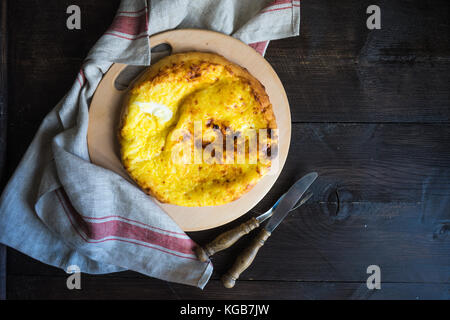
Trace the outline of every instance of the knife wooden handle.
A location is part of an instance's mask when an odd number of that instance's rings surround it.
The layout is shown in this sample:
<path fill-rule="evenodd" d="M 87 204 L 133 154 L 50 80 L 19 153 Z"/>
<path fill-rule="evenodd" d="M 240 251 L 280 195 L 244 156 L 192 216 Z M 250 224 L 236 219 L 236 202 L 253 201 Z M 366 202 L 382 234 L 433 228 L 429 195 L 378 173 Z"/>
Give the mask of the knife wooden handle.
<path fill-rule="evenodd" d="M 234 287 L 236 281 L 239 277 L 241 273 L 247 269 L 251 264 L 256 256 L 259 250 L 264 244 L 271 234 L 270 232 L 263 228 L 261 231 L 255 238 L 247 248 L 239 255 L 231 269 L 227 273 L 223 275 L 221 279 L 223 284 L 226 288 L 230 288 Z"/>
<path fill-rule="evenodd" d="M 247 234 L 259 226 L 258 220 L 253 216 L 251 219 L 232 229 L 223 233 L 218 236 L 211 242 L 204 246 L 204 248 L 198 246 L 195 248 L 195 252 L 200 261 L 204 262 L 208 261 L 209 257 L 218 252 L 227 248 L 231 246 L 243 236 Z"/>

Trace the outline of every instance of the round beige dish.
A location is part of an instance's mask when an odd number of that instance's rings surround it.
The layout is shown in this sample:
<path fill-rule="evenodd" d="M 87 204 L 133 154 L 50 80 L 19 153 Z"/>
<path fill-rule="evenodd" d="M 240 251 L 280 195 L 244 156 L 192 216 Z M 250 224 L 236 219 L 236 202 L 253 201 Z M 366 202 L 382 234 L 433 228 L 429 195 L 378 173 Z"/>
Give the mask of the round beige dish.
<path fill-rule="evenodd" d="M 274 184 L 282 169 L 288 153 L 291 133 L 291 122 L 289 104 L 282 83 L 268 62 L 252 48 L 234 38 L 215 32 L 200 30 L 176 30 L 155 35 L 149 38 L 151 45 L 156 46 L 163 43 L 169 44 L 172 49 L 172 54 L 195 51 L 215 53 L 237 65 L 243 67 L 263 85 L 269 97 L 279 130 L 278 135 L 278 152 L 277 163 L 272 163 L 272 170 L 267 174 L 249 191 L 236 200 L 223 205 L 198 207 L 186 207 L 164 203 L 155 200 L 166 213 L 170 215 L 179 226 L 185 231 L 197 231 L 217 227 L 233 220 L 246 213 L 261 200 Z M 123 101 L 129 90 L 117 90 L 114 85 L 115 80 L 125 68 L 125 64 L 114 64 L 104 76 L 95 93 L 91 103 L 89 113 L 88 144 L 91 161 L 96 164 L 117 173 L 132 183 L 134 183 L 123 166 L 120 159 L 120 150 L 117 138 L 117 133 Z"/>

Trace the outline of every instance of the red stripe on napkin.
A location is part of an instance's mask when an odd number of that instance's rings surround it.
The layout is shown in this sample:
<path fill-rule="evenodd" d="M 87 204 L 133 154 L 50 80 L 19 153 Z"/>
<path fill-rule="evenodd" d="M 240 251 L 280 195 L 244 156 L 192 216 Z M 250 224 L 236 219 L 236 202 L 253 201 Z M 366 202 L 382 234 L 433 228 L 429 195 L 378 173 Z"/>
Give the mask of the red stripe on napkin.
<path fill-rule="evenodd" d="M 145 34 L 135 37 L 128 37 L 113 33 L 109 32 L 105 32 L 104 35 L 109 35 L 117 37 L 123 39 L 130 40 L 134 40 L 143 38 L 147 37 L 147 34 Z"/>
<path fill-rule="evenodd" d="M 294 7 L 300 7 L 300 1 L 286 0 L 277 0 L 279 1 L 275 1 L 263 9 L 260 13 L 265 13 L 269 12 L 278 11 L 282 10 L 291 9 Z M 282 5 L 283 4 L 291 4 L 288 6 L 276 8 L 272 8 L 276 6 Z"/>
<path fill-rule="evenodd" d="M 125 34 L 132 35 L 139 35 L 147 31 L 147 14 L 143 14 L 139 16 L 125 16 L 119 15 L 115 17 L 112 24 L 108 30 L 109 33 L 113 31 L 118 32 Z"/>
<path fill-rule="evenodd" d="M 290 9 L 294 8 L 292 7 L 294 6 L 289 6 L 287 7 L 277 8 L 265 10 L 261 11 L 261 13 L 265 13 L 270 12 L 283 10 Z"/>
<path fill-rule="evenodd" d="M 138 226 L 119 220 L 114 220 L 98 223 L 89 222 L 83 219 L 73 207 L 64 190 L 62 188 L 54 190 L 69 220 L 76 231 L 83 240 L 89 243 L 96 243 L 110 241 L 121 241 L 151 248 L 184 258 L 197 260 L 195 258 L 178 255 L 175 253 L 194 255 L 193 250 L 196 244 L 190 238 L 179 238 Z M 162 248 L 170 250 L 175 252 L 171 252 L 161 249 Z M 125 239 L 115 238 L 118 237 Z M 153 246 L 159 246 L 159 248 Z"/>
<path fill-rule="evenodd" d="M 87 236 L 93 240 L 104 240 L 108 237 L 116 237 L 125 238 L 133 240 L 136 240 L 150 244 L 157 245 L 178 252 L 188 254 L 192 254 L 195 243 L 189 239 L 183 239 L 160 233 L 134 225 L 118 220 L 110 220 L 110 221 L 98 223 L 94 223 L 86 222 L 87 230 Z"/>
<path fill-rule="evenodd" d="M 290 3 L 294 2 L 291 0 L 277 0 L 279 1 L 275 1 L 271 3 L 267 6 L 264 8 L 268 8 L 273 6 L 278 5 Z"/>
<path fill-rule="evenodd" d="M 123 219 L 124 220 L 140 224 L 146 227 L 165 232 L 177 235 L 181 235 L 185 236 L 185 233 L 181 233 L 163 229 L 146 224 L 139 221 L 127 218 L 122 216 L 116 215 L 107 216 L 101 217 L 91 217 L 83 215 L 79 215 L 85 219 L 94 220 L 103 220 L 113 218 Z"/>
<path fill-rule="evenodd" d="M 265 51 L 268 45 L 268 42 L 270 41 L 261 41 L 263 42 L 258 42 L 250 44 L 248 45 L 257 51 L 259 53 L 264 56 Z"/>

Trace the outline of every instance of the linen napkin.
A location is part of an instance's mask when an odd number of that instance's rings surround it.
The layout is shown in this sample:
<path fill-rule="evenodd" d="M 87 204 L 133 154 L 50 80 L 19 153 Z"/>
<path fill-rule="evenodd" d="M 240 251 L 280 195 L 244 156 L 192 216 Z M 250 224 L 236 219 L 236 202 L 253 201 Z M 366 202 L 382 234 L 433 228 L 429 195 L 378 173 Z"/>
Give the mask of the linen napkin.
<path fill-rule="evenodd" d="M 213 269 L 212 264 L 199 262 L 193 252 L 194 242 L 142 191 L 116 174 L 90 163 L 86 138 L 89 119 L 88 113 L 90 101 L 102 77 L 114 62 L 136 65 L 149 65 L 151 60 L 151 46 L 148 35 L 176 28 L 200 28 L 213 30 L 231 35 L 251 45 L 263 55 L 269 40 L 298 35 L 300 19 L 300 2 L 288 0 L 269 1 L 263 0 L 192 0 L 123 0 L 111 26 L 89 52 L 71 89 L 46 117 L 0 198 L 0 242 L 43 262 L 67 270 L 68 266 L 76 265 L 82 272 L 97 274 L 133 270 L 155 278 L 191 285 L 203 288 L 208 281 Z"/>

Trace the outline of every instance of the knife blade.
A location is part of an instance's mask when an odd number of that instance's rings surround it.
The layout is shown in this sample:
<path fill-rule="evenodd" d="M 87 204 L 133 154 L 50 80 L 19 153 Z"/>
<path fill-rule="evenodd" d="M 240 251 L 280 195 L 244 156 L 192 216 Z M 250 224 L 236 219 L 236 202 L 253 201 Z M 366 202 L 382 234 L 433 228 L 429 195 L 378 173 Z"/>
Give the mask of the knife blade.
<path fill-rule="evenodd" d="M 275 209 L 278 205 L 281 200 L 283 199 L 286 194 L 287 193 L 283 194 L 271 208 L 266 212 L 256 217 L 256 219 L 260 224 L 272 216 Z M 303 205 L 305 203 L 312 197 L 313 193 L 311 192 L 307 194 L 306 194 L 296 206 L 296 207 L 291 209 L 290 211 L 292 211 Z"/>
<path fill-rule="evenodd" d="M 291 187 L 275 209 L 272 216 L 266 225 L 250 244 L 237 258 L 230 270 L 225 274 L 221 278 L 223 285 L 227 288 L 233 288 L 241 273 L 247 269 L 251 265 L 259 250 L 270 236 L 273 231 L 284 219 L 295 205 L 297 201 L 311 185 L 316 179 L 318 175 L 315 171 L 304 176 Z"/>
<path fill-rule="evenodd" d="M 206 262 L 213 255 L 218 252 L 226 249 L 230 247 L 242 237 L 260 226 L 260 224 L 272 216 L 274 210 L 282 199 L 283 199 L 285 195 L 284 193 L 277 201 L 268 211 L 262 214 L 257 217 L 253 217 L 249 220 L 243 223 L 236 227 L 218 235 L 215 239 L 203 246 L 199 246 L 197 245 L 194 249 L 194 251 L 201 262 Z M 303 197 L 299 203 L 293 210 L 299 207 L 309 200 L 313 194 L 311 192 Z"/>
<path fill-rule="evenodd" d="M 316 179 L 319 175 L 315 172 L 311 172 L 303 177 L 299 180 L 291 187 L 275 209 L 270 220 L 264 228 L 266 230 L 271 233 L 283 220 L 289 213 L 292 208 L 294 207 L 298 200 L 306 191 Z"/>

